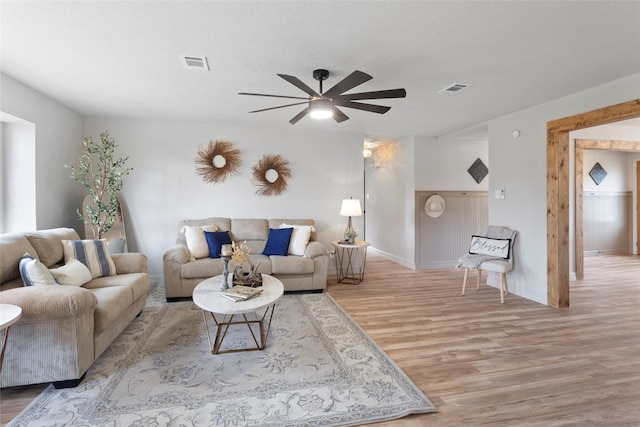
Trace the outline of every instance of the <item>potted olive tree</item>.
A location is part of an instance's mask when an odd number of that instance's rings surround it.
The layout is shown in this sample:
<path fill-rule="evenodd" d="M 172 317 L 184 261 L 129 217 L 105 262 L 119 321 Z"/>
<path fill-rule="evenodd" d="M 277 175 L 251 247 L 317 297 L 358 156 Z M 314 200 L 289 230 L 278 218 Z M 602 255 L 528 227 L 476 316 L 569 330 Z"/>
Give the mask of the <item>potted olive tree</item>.
<path fill-rule="evenodd" d="M 83 139 L 83 153 L 77 166 L 64 165 L 71 170 L 70 177 L 84 186 L 87 192 L 88 203 L 85 203 L 83 209 L 78 209 L 78 216 L 85 224 L 90 226 L 95 239 L 103 238 L 104 234 L 112 228 L 121 212 L 118 197 L 123 185 L 123 176 L 128 175 L 132 168 L 125 168 L 124 166 L 129 157 L 115 159 L 114 154 L 116 146 L 115 140 L 106 131 L 100 134 L 100 142 L 94 142 L 91 137 Z"/>

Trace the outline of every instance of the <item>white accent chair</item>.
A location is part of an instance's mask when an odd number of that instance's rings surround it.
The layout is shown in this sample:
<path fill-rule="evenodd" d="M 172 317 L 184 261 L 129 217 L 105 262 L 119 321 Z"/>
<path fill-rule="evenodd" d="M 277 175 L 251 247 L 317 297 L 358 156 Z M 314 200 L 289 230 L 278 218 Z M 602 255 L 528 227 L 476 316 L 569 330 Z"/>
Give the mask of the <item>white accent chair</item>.
<path fill-rule="evenodd" d="M 508 294 L 506 274 L 513 269 L 513 248 L 517 232 L 507 227 L 491 225 L 475 236 L 485 237 L 492 239 L 510 239 L 509 244 L 508 259 L 493 257 L 487 254 L 470 253 L 466 254 L 459 259 L 458 264 L 458 268 L 465 268 L 462 291 L 461 295 L 465 295 L 465 291 L 469 272 L 470 269 L 477 269 L 477 288 L 479 290 L 482 271 L 486 271 L 490 273 L 488 283 L 492 273 L 498 275 L 499 279 L 501 303 L 504 303 L 504 296 Z"/>

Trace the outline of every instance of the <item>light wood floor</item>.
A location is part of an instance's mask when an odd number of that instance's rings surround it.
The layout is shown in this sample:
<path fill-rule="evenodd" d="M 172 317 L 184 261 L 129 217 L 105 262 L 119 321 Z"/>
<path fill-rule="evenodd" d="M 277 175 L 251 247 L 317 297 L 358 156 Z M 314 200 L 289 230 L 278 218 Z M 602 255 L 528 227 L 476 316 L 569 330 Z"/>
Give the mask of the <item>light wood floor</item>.
<path fill-rule="evenodd" d="M 472 285 L 465 296 L 460 296 L 463 272 L 453 269 L 412 271 L 371 253 L 367 259 L 366 280 L 357 286 L 338 284 L 331 278 L 327 290 L 334 298 L 405 372 L 439 409 L 440 413 L 409 416 L 399 420 L 371 425 L 377 427 L 390 426 L 399 427 L 480 425 L 503 426 L 640 426 L 640 264 L 639 256 L 609 256 L 585 258 L 585 280 L 571 283 L 571 308 L 554 309 L 510 294 L 501 305 L 498 290 L 485 285 L 478 290 Z M 42 390 L 42 386 L 2 389 L 0 397 L 1 421 L 3 425 L 14 417 Z"/>

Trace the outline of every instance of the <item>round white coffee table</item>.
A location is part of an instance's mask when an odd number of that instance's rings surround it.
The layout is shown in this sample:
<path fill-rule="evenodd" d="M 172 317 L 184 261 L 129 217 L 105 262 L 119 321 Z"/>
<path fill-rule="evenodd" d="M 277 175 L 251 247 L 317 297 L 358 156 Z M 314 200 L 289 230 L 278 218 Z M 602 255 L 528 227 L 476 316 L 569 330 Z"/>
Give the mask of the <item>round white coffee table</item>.
<path fill-rule="evenodd" d="M 267 340 L 276 303 L 282 296 L 284 292 L 284 287 L 281 281 L 270 275 L 262 274 L 262 291 L 260 295 L 244 301 L 235 302 L 227 299 L 220 294 L 223 279 L 222 275 L 210 278 L 197 285 L 193 292 L 193 302 L 202 309 L 205 326 L 212 354 L 243 351 L 262 350 L 266 347 Z M 230 326 L 235 324 L 246 324 L 255 342 L 255 347 L 230 349 L 221 351 L 220 348 Z M 212 343 L 207 316 L 208 312 L 216 326 L 216 334 Z"/>
<path fill-rule="evenodd" d="M 2 368 L 3 360 L 10 326 L 17 322 L 22 316 L 22 311 L 21 307 L 11 304 L 0 304 L 0 330 L 4 329 L 4 336 L 2 341 L 2 345 L 0 353 L 0 371 Z"/>

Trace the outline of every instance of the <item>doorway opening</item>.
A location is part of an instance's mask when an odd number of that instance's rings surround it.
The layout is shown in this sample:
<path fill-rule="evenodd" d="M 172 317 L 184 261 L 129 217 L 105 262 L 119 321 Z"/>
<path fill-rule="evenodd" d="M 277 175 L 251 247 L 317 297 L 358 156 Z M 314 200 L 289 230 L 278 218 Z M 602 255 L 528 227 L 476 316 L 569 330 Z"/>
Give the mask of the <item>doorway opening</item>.
<path fill-rule="evenodd" d="M 569 205 L 569 132 L 594 126 L 640 117 L 640 98 L 631 101 L 552 121 L 547 123 L 547 302 L 550 307 L 568 307 L 570 302 L 569 279 L 569 228 L 570 222 Z"/>

